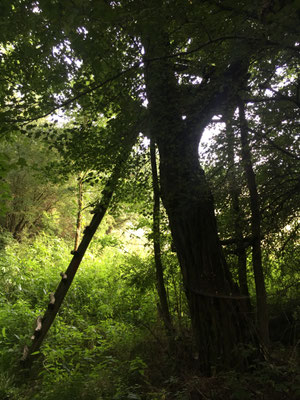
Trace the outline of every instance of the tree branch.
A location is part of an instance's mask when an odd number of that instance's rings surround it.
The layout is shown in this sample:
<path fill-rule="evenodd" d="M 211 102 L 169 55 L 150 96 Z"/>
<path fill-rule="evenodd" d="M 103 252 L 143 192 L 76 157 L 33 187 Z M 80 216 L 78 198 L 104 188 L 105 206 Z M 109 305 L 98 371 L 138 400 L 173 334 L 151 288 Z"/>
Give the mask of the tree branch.
<path fill-rule="evenodd" d="M 299 161 L 300 159 L 300 157 L 299 157 L 287 150 L 276 144 L 274 141 L 267 137 L 267 134 L 263 134 L 249 127 L 249 131 L 250 131 L 257 137 L 261 139 L 262 138 L 266 139 L 269 144 L 278 150 L 292 158 L 293 158 Z"/>
<path fill-rule="evenodd" d="M 54 107 L 50 110 L 40 115 L 33 118 L 27 119 L 22 119 L 6 121 L 3 122 L 15 123 L 19 123 L 23 122 L 24 124 L 25 125 L 29 123 L 48 116 L 54 113 L 55 111 L 65 107 L 74 102 L 80 98 L 97 90 L 103 87 L 109 83 L 112 82 L 122 76 L 129 72 L 130 72 L 139 67 L 140 67 L 140 62 L 137 62 L 131 67 L 120 72 L 98 84 L 87 89 L 79 93 L 73 97 Z"/>

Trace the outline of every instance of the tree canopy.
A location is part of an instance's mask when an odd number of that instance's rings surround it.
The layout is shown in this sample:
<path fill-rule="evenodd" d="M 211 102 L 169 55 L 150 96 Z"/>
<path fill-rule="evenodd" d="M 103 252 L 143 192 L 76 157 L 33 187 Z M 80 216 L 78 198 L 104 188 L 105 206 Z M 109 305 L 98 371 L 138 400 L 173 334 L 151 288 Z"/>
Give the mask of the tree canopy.
<path fill-rule="evenodd" d="M 211 376 L 214 369 L 227 369 L 237 365 L 247 368 L 254 359 L 268 359 L 270 346 L 269 319 L 269 291 L 274 284 L 294 290 L 297 277 L 297 235 L 299 228 L 299 161 L 300 67 L 299 62 L 300 0 L 266 1 L 122 0 L 118 1 L 100 0 L 7 0 L 1 2 L 0 51 L 0 135 L 0 186 L 4 205 L 0 214 L 0 225 L 21 242 L 26 230 L 33 238 L 46 227 L 44 216 L 63 205 L 73 210 L 66 195 L 75 189 L 74 179 L 100 191 L 89 200 L 94 216 L 84 232 L 82 242 L 73 252 L 73 258 L 41 322 L 50 327 L 88 246 L 108 209 L 117 218 L 126 209 L 144 215 L 139 224 L 152 231 L 160 316 L 166 325 L 170 351 L 174 350 L 177 325 L 172 319 L 165 288 L 161 255 L 168 253 L 171 266 L 176 253 L 181 273 L 180 283 L 186 296 L 187 307 L 191 322 L 192 344 L 198 371 Z M 37 352 L 45 334 L 36 329 L 30 354 Z M 203 145 L 202 136 L 207 129 L 216 131 L 209 144 Z M 80 233 L 82 197 L 80 193 L 77 225 Z M 250 357 L 247 351 L 238 354 L 237 346 L 254 349 Z M 154 196 L 153 211 L 149 200 Z M 160 233 L 161 219 L 165 225 Z M 160 164 L 156 173 L 156 158 Z M 285 273 L 287 263 L 292 267 Z"/>

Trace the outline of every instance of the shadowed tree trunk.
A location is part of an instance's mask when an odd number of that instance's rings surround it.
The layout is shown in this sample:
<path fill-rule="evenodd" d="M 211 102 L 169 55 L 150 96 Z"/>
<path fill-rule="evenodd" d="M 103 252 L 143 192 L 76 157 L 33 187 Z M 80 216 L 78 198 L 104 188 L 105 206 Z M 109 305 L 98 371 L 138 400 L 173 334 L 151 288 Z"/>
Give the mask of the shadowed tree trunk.
<path fill-rule="evenodd" d="M 166 35 L 158 24 L 154 24 L 155 39 L 146 33 L 143 41 L 145 50 L 145 73 L 151 136 L 158 145 L 160 157 L 160 178 L 162 199 L 168 215 L 171 230 L 182 272 L 185 291 L 187 296 L 191 317 L 196 349 L 199 357 L 199 369 L 209 374 L 212 366 L 221 363 L 223 367 L 235 364 L 242 358 L 234 351 L 238 343 L 246 343 L 248 327 L 246 329 L 243 302 L 232 281 L 218 238 L 213 199 L 198 158 L 198 146 L 201 133 L 216 111 L 216 105 L 225 100 L 227 89 L 223 87 L 222 92 L 215 90 L 214 85 L 209 96 L 207 91 L 197 112 L 183 120 L 181 113 L 180 94 L 178 86 L 168 54 L 169 46 Z M 234 87 L 233 80 L 238 78 L 237 70 L 224 71 L 224 82 L 231 78 L 232 82 L 227 82 L 228 86 Z"/>
<path fill-rule="evenodd" d="M 169 337 L 172 337 L 174 333 L 171 317 L 168 304 L 166 291 L 164 283 L 163 268 L 161 257 L 160 234 L 160 192 L 157 172 L 156 157 L 155 144 L 152 139 L 150 145 L 150 150 L 152 174 L 152 180 L 154 201 L 153 208 L 153 237 L 154 251 L 156 274 L 156 285 L 159 297 L 159 303 L 161 315 L 165 326 L 165 328 Z"/>
<path fill-rule="evenodd" d="M 231 199 L 231 205 L 234 223 L 234 237 L 238 260 L 237 264 L 239 285 L 241 294 L 246 297 L 246 304 L 249 311 L 251 310 L 251 305 L 248 287 L 247 276 L 247 260 L 246 247 L 244 242 L 243 229 L 244 223 L 239 199 L 240 195 L 240 188 L 237 177 L 234 156 L 235 156 L 234 149 L 234 132 L 229 114 L 226 118 L 226 129 L 227 151 L 228 169 L 229 187 L 229 191 Z M 233 111 L 230 116 L 233 117 Z"/>
<path fill-rule="evenodd" d="M 257 308 L 257 321 L 258 329 L 261 339 L 267 347 L 269 344 L 269 334 L 267 300 L 262 262 L 261 247 L 261 218 L 258 193 L 255 176 L 253 169 L 249 145 L 248 132 L 248 126 L 245 114 L 244 102 L 240 99 L 239 104 L 240 132 L 242 151 L 242 157 L 245 174 L 250 195 L 251 220 L 252 242 L 252 262 L 253 266 L 256 290 Z"/>

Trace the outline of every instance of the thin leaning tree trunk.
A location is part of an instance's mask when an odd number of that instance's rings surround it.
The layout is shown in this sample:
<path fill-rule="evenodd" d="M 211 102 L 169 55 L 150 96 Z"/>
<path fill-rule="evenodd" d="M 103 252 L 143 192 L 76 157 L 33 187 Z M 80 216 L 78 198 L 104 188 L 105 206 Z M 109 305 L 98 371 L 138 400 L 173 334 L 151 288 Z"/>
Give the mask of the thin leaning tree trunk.
<path fill-rule="evenodd" d="M 254 275 L 256 289 L 257 311 L 257 322 L 259 335 L 264 345 L 269 347 L 269 335 L 267 299 L 263 269 L 262 265 L 261 242 L 261 217 L 259 201 L 259 197 L 257 189 L 255 174 L 253 168 L 248 140 L 248 126 L 245 114 L 245 109 L 243 101 L 239 100 L 240 133 L 242 152 L 242 157 L 245 174 L 250 195 L 251 220 L 252 242 L 252 260 Z"/>
<path fill-rule="evenodd" d="M 55 318 L 68 291 L 85 253 L 108 208 L 119 179 L 121 177 L 124 167 L 137 136 L 137 134 L 131 136 L 123 152 L 121 152 L 114 169 L 103 190 L 101 200 L 92 212 L 94 215 L 89 225 L 85 228 L 83 237 L 76 251 L 72 251 L 73 257 L 66 271 L 61 274 L 61 280 L 54 294 L 50 294 L 50 301 L 47 309 L 43 317 L 38 317 L 36 323 L 36 327 L 32 337 L 32 342 L 30 346 L 25 346 L 23 350 L 23 355 L 21 361 L 24 368 L 30 367 L 43 341 Z"/>
<path fill-rule="evenodd" d="M 152 172 L 152 180 L 154 201 L 153 206 L 153 237 L 154 253 L 156 273 L 156 285 L 159 298 L 159 303 L 161 314 L 168 336 L 173 336 L 174 331 L 168 303 L 166 291 L 164 281 L 162 260 L 161 259 L 160 232 L 160 194 L 157 170 L 155 144 L 153 140 L 151 140 L 150 147 L 151 164 Z"/>
<path fill-rule="evenodd" d="M 234 156 L 235 156 L 234 149 L 234 134 L 231 121 L 228 115 L 226 123 L 227 154 L 228 166 L 229 188 L 229 192 L 231 199 L 231 206 L 233 215 L 234 227 L 234 238 L 236 246 L 238 261 L 237 261 L 239 285 L 241 294 L 245 296 L 245 302 L 248 310 L 251 311 L 251 305 L 248 287 L 247 274 L 247 259 L 246 248 L 244 243 L 243 228 L 244 220 L 243 222 L 242 211 L 240 205 L 240 195 L 241 191 L 239 186 L 237 183 L 237 177 Z M 233 111 L 230 115 L 233 116 Z"/>

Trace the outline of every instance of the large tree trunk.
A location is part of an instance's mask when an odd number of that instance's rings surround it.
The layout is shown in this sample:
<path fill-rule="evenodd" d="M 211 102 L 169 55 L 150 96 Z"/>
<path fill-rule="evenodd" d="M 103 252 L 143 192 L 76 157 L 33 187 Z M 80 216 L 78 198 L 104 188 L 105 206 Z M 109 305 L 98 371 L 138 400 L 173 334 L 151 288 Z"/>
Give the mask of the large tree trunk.
<path fill-rule="evenodd" d="M 187 128 L 187 120 L 182 119 L 180 109 L 178 87 L 168 56 L 168 45 L 165 34 L 159 37 L 159 28 L 155 25 L 156 39 L 153 43 L 149 37 L 144 40 L 146 69 L 145 74 L 149 114 L 151 123 L 150 131 L 158 146 L 160 157 L 160 178 L 162 199 L 168 215 L 173 239 L 175 244 L 183 276 L 183 280 L 190 311 L 196 347 L 199 357 L 200 368 L 209 374 L 211 366 L 221 363 L 223 368 L 237 362 L 240 357 L 234 351 L 238 343 L 245 343 L 245 319 L 242 311 L 243 305 L 239 295 L 233 285 L 222 251 L 218 236 L 212 195 L 199 164 L 198 151 L 199 135 Z M 198 121 L 197 128 L 206 126 L 209 115 L 213 115 L 214 110 L 207 105 L 202 111 L 202 121 Z M 215 98 L 211 101 L 215 105 Z"/>
<path fill-rule="evenodd" d="M 167 333 L 170 338 L 174 335 L 174 331 L 171 316 L 169 309 L 164 281 L 163 270 L 163 266 L 161 258 L 160 233 L 160 192 L 158 179 L 156 157 L 155 144 L 152 139 L 150 145 L 150 150 L 152 174 L 152 181 L 154 202 L 153 203 L 153 237 L 154 253 L 156 273 L 156 284 L 157 290 L 159 297 L 159 304 L 161 316 L 163 320 L 165 328 Z"/>
<path fill-rule="evenodd" d="M 261 219 L 258 190 L 257 190 L 255 174 L 253 169 L 250 150 L 248 140 L 248 126 L 245 114 L 244 102 L 240 99 L 239 104 L 240 132 L 241 136 L 242 156 L 243 164 L 249 191 L 250 195 L 251 221 L 252 241 L 252 262 L 253 266 L 256 290 L 257 310 L 257 319 L 258 329 L 261 339 L 267 347 L 269 344 L 269 332 L 268 323 L 269 325 L 268 315 L 267 298 L 262 264 L 261 245 Z"/>
<path fill-rule="evenodd" d="M 243 321 L 240 311 L 239 300 L 231 279 L 225 260 L 223 256 L 217 234 L 217 229 L 212 196 L 199 166 L 198 155 L 184 150 L 182 146 L 177 146 L 177 152 L 170 157 L 170 152 L 161 145 L 161 181 L 162 193 L 166 209 L 168 214 L 172 233 L 182 271 L 184 284 L 190 310 L 196 345 L 202 369 L 209 373 L 210 366 L 216 364 L 221 357 L 222 363 L 228 365 L 233 361 L 232 352 L 238 342 L 244 342 Z M 167 158 L 174 164 L 163 165 L 163 162 Z M 181 166 L 182 171 L 175 170 Z"/>

